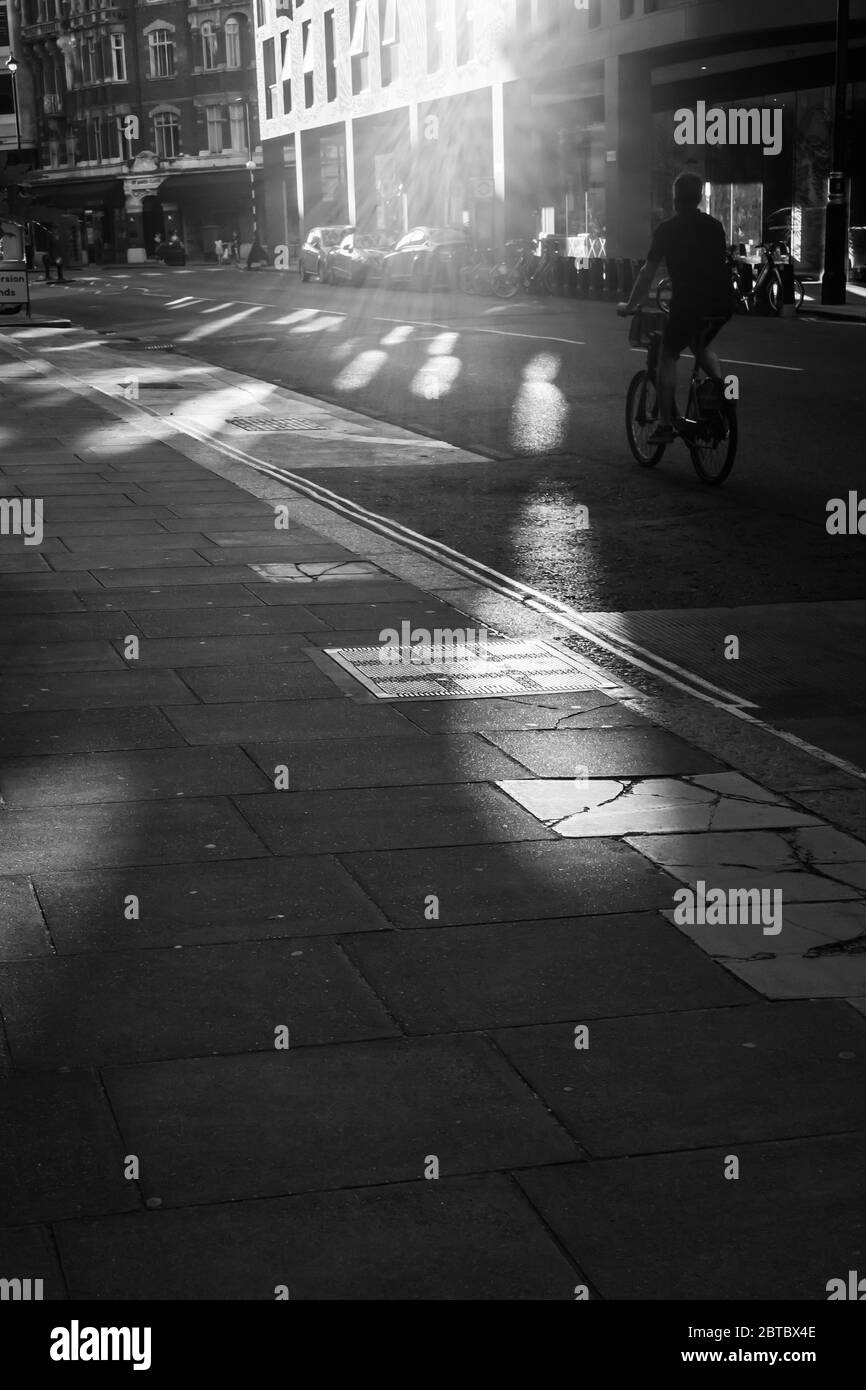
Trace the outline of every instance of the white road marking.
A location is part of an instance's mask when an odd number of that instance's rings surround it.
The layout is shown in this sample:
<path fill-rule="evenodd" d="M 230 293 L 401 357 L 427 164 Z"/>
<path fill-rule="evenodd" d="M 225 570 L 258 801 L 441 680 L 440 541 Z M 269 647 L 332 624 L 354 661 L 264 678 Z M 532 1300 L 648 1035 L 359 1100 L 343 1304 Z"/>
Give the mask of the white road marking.
<path fill-rule="evenodd" d="M 723 365 L 728 363 L 732 365 L 745 365 L 762 368 L 787 371 L 794 373 L 801 373 L 806 369 L 775 364 L 772 364 L 732 359 L 722 355 L 722 361 Z M 641 353 L 646 356 L 646 349 L 631 347 L 629 351 Z M 690 360 L 694 360 L 691 354 L 682 354 Z"/>
<path fill-rule="evenodd" d="M 195 296 L 186 296 L 166 303 L 165 307 L 172 308 L 182 306 L 195 301 Z"/>
<path fill-rule="evenodd" d="M 215 305 L 209 308 L 199 311 L 203 314 L 212 314 L 222 310 L 228 309 L 234 306 L 238 301 L 230 301 L 225 303 Z"/>
<path fill-rule="evenodd" d="M 390 323 L 403 326 L 426 327 L 451 332 L 456 331 L 463 334 L 476 333 L 527 339 L 532 341 L 553 342 L 581 346 L 586 345 L 584 341 L 562 338 L 544 334 L 528 334 L 511 331 L 472 325 L 461 326 L 436 322 L 399 319 L 382 316 L 373 316 L 373 321 Z"/>
<path fill-rule="evenodd" d="M 179 342 L 194 342 L 217 333 L 246 319 L 256 312 L 261 311 L 265 306 L 257 305 L 223 319 L 209 321 L 208 325 L 203 325 L 190 331 L 179 338 Z"/>

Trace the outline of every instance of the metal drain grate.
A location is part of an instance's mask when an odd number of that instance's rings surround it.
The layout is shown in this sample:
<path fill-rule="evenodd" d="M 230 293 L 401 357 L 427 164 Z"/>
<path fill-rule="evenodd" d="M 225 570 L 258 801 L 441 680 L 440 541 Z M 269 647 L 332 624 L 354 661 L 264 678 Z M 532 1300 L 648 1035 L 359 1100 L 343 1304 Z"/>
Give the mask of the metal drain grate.
<path fill-rule="evenodd" d="M 300 417 L 280 417 L 262 416 L 260 417 L 234 417 L 227 420 L 228 424 L 248 432 L 263 433 L 304 432 L 323 429 L 322 424 Z"/>
<path fill-rule="evenodd" d="M 480 645 L 449 643 L 444 633 L 440 645 L 400 647 L 400 660 L 388 660 L 386 645 L 325 649 L 325 653 L 381 700 L 424 699 L 469 699 L 540 695 L 595 689 L 615 689 L 617 683 L 581 658 L 543 642 L 493 638 Z"/>

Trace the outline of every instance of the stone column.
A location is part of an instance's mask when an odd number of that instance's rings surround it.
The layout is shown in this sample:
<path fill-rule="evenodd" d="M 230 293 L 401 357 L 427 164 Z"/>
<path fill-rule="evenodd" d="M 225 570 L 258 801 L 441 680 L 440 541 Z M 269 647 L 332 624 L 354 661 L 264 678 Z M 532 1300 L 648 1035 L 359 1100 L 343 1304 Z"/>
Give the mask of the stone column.
<path fill-rule="evenodd" d="M 644 54 L 611 55 L 605 59 L 605 125 L 606 253 L 608 257 L 644 258 L 651 239 L 651 211 L 652 165 L 654 152 L 651 91 L 651 60 Z"/>

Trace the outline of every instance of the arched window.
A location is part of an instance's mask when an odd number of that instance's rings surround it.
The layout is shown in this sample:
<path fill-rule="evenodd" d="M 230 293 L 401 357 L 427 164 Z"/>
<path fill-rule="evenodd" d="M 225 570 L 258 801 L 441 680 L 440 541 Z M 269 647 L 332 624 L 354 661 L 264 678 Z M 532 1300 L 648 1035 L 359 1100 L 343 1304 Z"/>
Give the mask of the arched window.
<path fill-rule="evenodd" d="M 154 78 L 174 76 L 174 41 L 172 31 L 167 27 L 160 27 L 151 31 L 148 35 L 149 59 L 149 75 Z"/>
<path fill-rule="evenodd" d="M 224 28 L 226 56 L 226 67 L 230 69 L 238 69 L 242 66 L 240 24 L 238 18 L 230 17 L 226 22 Z"/>
<path fill-rule="evenodd" d="M 179 156 L 180 150 L 180 123 L 176 114 L 169 112 L 159 112 L 153 118 L 153 124 L 156 153 L 161 158 L 175 158 Z"/>
<path fill-rule="evenodd" d="M 202 53 L 202 65 L 205 71 L 212 71 L 217 67 L 218 55 L 216 27 L 210 22 L 206 22 L 201 25 L 200 30 Z"/>

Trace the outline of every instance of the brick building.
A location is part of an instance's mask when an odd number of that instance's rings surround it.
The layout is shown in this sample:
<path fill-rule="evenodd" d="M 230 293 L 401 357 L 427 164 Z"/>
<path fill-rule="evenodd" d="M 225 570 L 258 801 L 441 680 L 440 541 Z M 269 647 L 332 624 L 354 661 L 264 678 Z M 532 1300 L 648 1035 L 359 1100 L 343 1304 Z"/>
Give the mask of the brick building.
<path fill-rule="evenodd" d="M 394 228 L 425 221 L 472 225 L 481 240 L 548 230 L 572 236 L 576 254 L 604 246 L 609 256 L 643 256 L 652 226 L 670 211 L 670 185 L 676 172 L 689 167 L 705 178 L 713 212 L 725 221 L 732 239 L 756 240 L 774 219 L 788 224 L 802 260 L 820 264 L 833 102 L 835 9 L 831 0 L 571 0 L 257 0 L 256 43 L 268 221 L 271 241 L 296 241 L 306 227 L 322 220 Z M 784 139 L 780 154 L 768 157 L 757 146 L 681 148 L 674 141 L 674 112 L 702 100 L 714 105 L 779 107 Z M 866 0 L 852 0 L 849 66 L 849 161 L 866 137 Z M 852 221 L 866 224 L 866 180 L 861 163 L 853 172 Z"/>
<path fill-rule="evenodd" d="M 64 220 L 67 260 L 137 260 L 151 252 L 156 234 L 167 238 L 176 230 L 193 256 L 212 253 L 214 240 L 238 230 L 245 239 L 251 231 L 250 178 L 246 165 L 258 143 L 251 6 L 238 0 L 8 0 L 18 27 L 19 90 L 32 92 L 38 170 L 30 184 L 34 201 L 71 213 Z"/>

